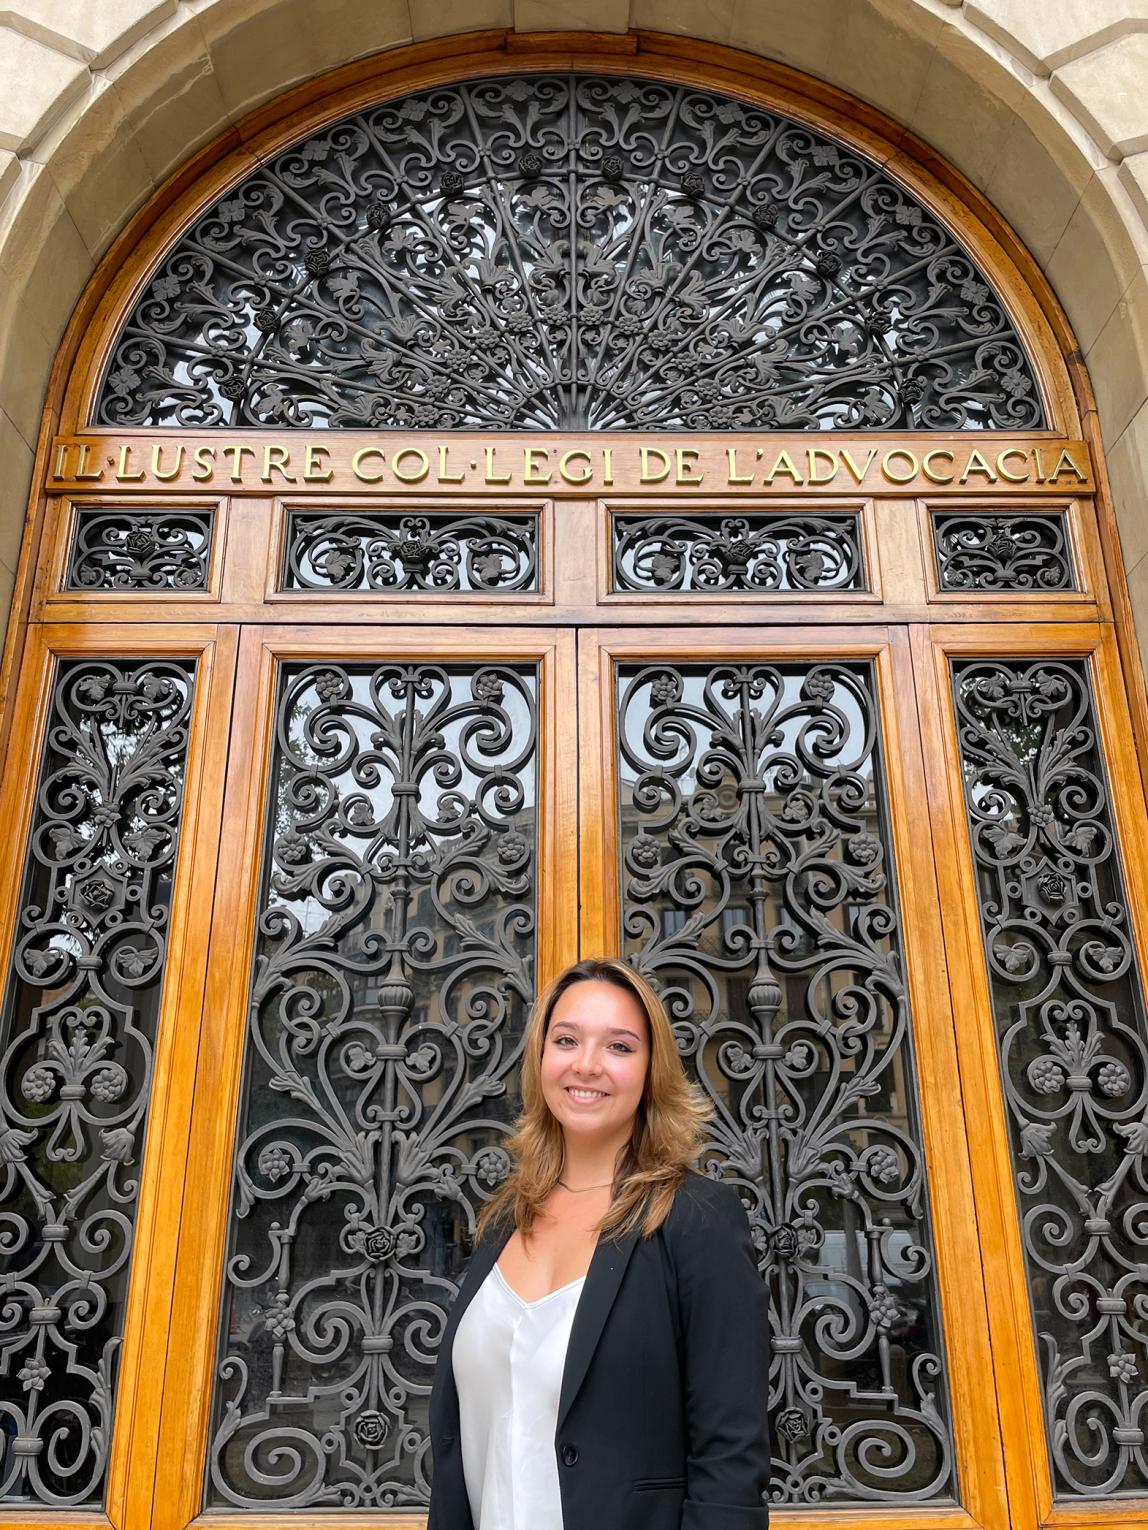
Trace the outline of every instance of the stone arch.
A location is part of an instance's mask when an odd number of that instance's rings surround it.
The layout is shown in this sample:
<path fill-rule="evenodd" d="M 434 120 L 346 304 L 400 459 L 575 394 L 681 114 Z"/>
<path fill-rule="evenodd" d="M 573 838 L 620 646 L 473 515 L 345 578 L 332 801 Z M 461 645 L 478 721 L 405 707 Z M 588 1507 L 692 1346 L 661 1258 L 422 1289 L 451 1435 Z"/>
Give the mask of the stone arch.
<path fill-rule="evenodd" d="M 1133 601 L 1148 634 L 1148 518 L 1142 510 L 1148 430 L 1148 122 L 1134 86 L 1148 49 L 1142 23 L 1128 0 L 1099 0 L 1087 9 L 1059 0 L 1037 17 L 1011 0 L 864 0 L 850 8 L 843 31 L 832 0 L 779 0 L 765 7 L 738 0 L 593 0 L 574 6 L 551 0 L 472 0 L 444 8 L 427 0 L 335 0 L 321 34 L 303 20 L 304 0 L 119 0 L 82 19 L 54 0 L 25 0 L 3 12 L 0 57 L 0 190 L 5 193 L 0 234 L 0 434 L 6 469 L 0 500 L 0 598 L 7 598 L 15 580 L 25 504 L 53 356 L 93 267 L 133 212 L 203 144 L 221 135 L 237 148 L 261 125 L 260 108 L 280 92 L 317 74 L 411 42 L 435 52 L 460 46 L 453 34 L 484 27 L 508 31 L 509 48 L 522 32 L 608 32 L 624 50 L 646 29 L 755 52 L 847 89 L 902 123 L 952 162 L 1010 222 L 1064 305 L 1093 381 Z"/>

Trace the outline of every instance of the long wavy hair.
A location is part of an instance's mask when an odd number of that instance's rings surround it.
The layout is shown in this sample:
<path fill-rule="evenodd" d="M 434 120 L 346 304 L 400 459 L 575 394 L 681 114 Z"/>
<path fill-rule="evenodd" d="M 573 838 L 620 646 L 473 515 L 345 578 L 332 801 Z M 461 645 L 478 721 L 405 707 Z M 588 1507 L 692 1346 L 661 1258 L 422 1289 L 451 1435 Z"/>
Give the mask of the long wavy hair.
<path fill-rule="evenodd" d="M 561 1126 L 548 1107 L 541 1086 L 541 1062 L 553 1011 L 561 995 L 582 981 L 606 983 L 630 993 L 646 1016 L 650 1043 L 650 1061 L 629 1144 L 621 1157 L 609 1208 L 599 1225 L 600 1236 L 618 1238 L 640 1225 L 643 1237 L 651 1237 L 669 1213 L 678 1186 L 699 1154 L 713 1109 L 699 1088 L 687 1079 L 664 1005 L 648 981 L 622 960 L 594 957 L 577 962 L 561 973 L 536 1003 L 526 1027 L 521 1076 L 522 1109 L 505 1144 L 514 1164 L 511 1174 L 477 1217 L 476 1236 L 480 1241 L 493 1223 L 509 1217 L 525 1237 L 562 1174 L 565 1145 Z"/>

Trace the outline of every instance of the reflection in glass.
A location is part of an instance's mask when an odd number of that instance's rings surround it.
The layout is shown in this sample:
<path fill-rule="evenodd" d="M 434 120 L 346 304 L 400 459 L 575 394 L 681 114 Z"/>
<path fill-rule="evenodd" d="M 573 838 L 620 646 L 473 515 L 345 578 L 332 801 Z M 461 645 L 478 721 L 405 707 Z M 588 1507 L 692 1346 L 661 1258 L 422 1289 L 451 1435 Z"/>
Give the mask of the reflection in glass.
<path fill-rule="evenodd" d="M 424 1507 L 429 1499 L 427 1408 L 437 1349 L 478 1210 L 509 1171 L 500 1140 L 512 1118 L 522 1031 L 534 990 L 537 678 L 533 666 L 321 663 L 285 668 L 281 678 L 209 1464 L 208 1505 L 351 1508 Z"/>
<path fill-rule="evenodd" d="M 627 957 L 656 983 L 669 1009 L 684 1061 L 717 1108 L 702 1167 L 737 1185 L 750 1215 L 773 1303 L 775 1472 L 772 1497 L 777 1503 L 941 1501 L 955 1497 L 952 1443 L 908 1005 L 905 987 L 873 676 L 867 665 L 828 663 L 625 666 L 619 673 L 619 748 L 624 942 Z"/>
<path fill-rule="evenodd" d="M 1148 1417 L 1148 1260 L 1148 1026 L 1086 664 L 1078 660 L 966 661 L 955 666 L 956 711 L 996 1033 L 1056 1490 L 1066 1498 L 1148 1492 L 1145 1422 Z"/>
<path fill-rule="evenodd" d="M 103 1500 L 164 971 L 192 701 L 194 665 L 179 661 L 82 659 L 61 663 L 54 686 L 0 1037 L 0 1500 L 11 1505 L 98 1506 Z"/>

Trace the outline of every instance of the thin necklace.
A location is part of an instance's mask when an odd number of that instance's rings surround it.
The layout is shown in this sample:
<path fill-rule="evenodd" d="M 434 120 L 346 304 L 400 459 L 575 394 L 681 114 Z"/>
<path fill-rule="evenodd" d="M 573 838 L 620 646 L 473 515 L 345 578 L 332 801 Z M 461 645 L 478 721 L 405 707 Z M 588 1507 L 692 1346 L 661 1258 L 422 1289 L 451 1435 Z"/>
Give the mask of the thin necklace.
<path fill-rule="evenodd" d="M 558 1184 L 572 1193 L 583 1193 L 600 1188 L 605 1188 L 613 1184 L 613 1180 L 599 1185 L 594 1185 L 586 1187 L 571 1187 L 564 1181 L 560 1179 Z"/>

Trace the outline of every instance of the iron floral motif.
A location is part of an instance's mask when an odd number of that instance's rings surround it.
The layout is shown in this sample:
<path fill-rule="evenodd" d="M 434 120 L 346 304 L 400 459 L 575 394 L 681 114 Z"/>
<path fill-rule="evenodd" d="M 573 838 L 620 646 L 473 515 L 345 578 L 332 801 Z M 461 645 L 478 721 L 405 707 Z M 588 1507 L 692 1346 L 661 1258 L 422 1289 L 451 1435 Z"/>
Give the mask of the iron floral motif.
<path fill-rule="evenodd" d="M 538 519 L 536 514 L 502 516 L 442 514 L 404 515 L 397 513 L 318 513 L 295 511 L 290 514 L 282 588 L 289 589 L 394 592 L 462 592 L 509 593 L 538 589 Z"/>
<path fill-rule="evenodd" d="M 95 423 L 129 426 L 579 430 L 1036 429 L 1045 423 L 1038 385 L 1016 329 L 971 257 L 912 195 L 877 165 L 799 122 L 708 92 L 648 80 L 569 75 L 531 75 L 444 85 L 351 116 L 286 149 L 219 198 L 164 258 L 116 339 L 101 388 Z"/>
<path fill-rule="evenodd" d="M 283 672 L 238 1143 L 207 1490 L 209 1506 L 423 1508 L 429 1502 L 428 1400 L 436 1354 L 477 1211 L 510 1171 L 501 1140 L 512 1118 L 522 1031 L 534 988 L 537 679 L 533 666 L 321 663 Z"/>
<path fill-rule="evenodd" d="M 65 588 L 84 590 L 189 591 L 207 589 L 213 518 L 211 510 L 196 511 L 144 510 L 88 510 L 77 512 Z"/>
<path fill-rule="evenodd" d="M 1001 513 L 989 515 L 963 512 L 932 515 L 934 546 L 941 590 L 1038 592 L 1076 589 L 1075 579 L 1064 513 Z"/>
<path fill-rule="evenodd" d="M 764 514 L 741 517 L 613 516 L 614 589 L 670 593 L 733 591 L 850 590 L 866 588 L 857 516 L 847 514 L 813 515 Z"/>
<path fill-rule="evenodd" d="M 151 1080 L 192 701 L 192 667 L 168 660 L 117 661 L 84 659 L 62 663 L 54 689 L 0 1041 L 0 1166 L 0 1439 L 0 1499 L 7 1503 L 97 1507 L 102 1502 Z"/>
<path fill-rule="evenodd" d="M 872 673 L 866 665 L 833 662 L 810 665 L 748 663 L 623 668 L 619 680 L 623 937 L 628 958 L 658 986 L 669 1010 L 683 1060 L 717 1110 L 702 1162 L 708 1172 L 736 1183 L 749 1212 L 770 1290 L 773 1332 L 774 1503 L 939 1502 L 954 1495 L 953 1452 L 908 1004 L 901 964 L 898 912 L 889 864 L 887 817 Z"/>
<path fill-rule="evenodd" d="M 956 711 L 1003 1087 L 1057 1493 L 1065 1497 L 1143 1494 L 1148 1488 L 1145 1419 L 1148 1412 L 1148 1268 L 1143 1251 L 1148 1207 L 1148 1031 L 1087 672 L 1080 660 L 964 661 L 955 666 Z"/>

